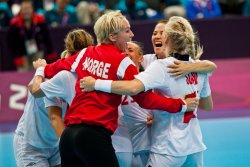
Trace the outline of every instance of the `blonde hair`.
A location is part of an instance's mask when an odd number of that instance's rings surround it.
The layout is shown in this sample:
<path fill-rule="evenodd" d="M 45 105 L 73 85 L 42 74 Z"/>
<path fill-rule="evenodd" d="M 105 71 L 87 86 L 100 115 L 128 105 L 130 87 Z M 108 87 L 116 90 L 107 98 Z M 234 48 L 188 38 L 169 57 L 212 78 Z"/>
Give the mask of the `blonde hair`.
<path fill-rule="evenodd" d="M 61 53 L 60 57 L 62 58 L 66 58 L 70 56 L 70 55 L 67 50 L 65 50 Z"/>
<path fill-rule="evenodd" d="M 170 41 L 170 49 L 171 53 L 176 53 L 183 54 L 181 53 L 189 54 L 193 60 L 199 59 L 203 52 L 203 49 L 197 41 L 198 38 L 197 38 L 195 33 L 194 32 L 190 23 L 185 18 L 177 16 L 172 16 L 174 17 L 171 17 L 166 25 L 164 30 L 164 34 L 167 36 Z"/>
<path fill-rule="evenodd" d="M 81 29 L 77 28 L 69 32 L 64 39 L 65 50 L 61 53 L 61 58 L 65 58 L 71 55 L 75 54 L 84 48 L 94 45 L 94 38 L 88 32 L 83 29 Z"/>
<path fill-rule="evenodd" d="M 97 42 L 100 43 L 111 43 L 110 38 L 109 40 L 109 35 L 112 34 L 116 34 L 121 30 L 122 22 L 126 19 L 122 14 L 120 11 L 111 11 L 107 13 L 106 13 L 99 18 L 96 22 L 94 26 L 94 31 L 97 38 Z"/>
<path fill-rule="evenodd" d="M 76 53 L 84 48 L 88 47 L 89 46 L 94 45 L 94 38 L 88 32 L 83 29 L 75 29 L 71 31 L 66 35 L 66 36 L 64 40 L 65 45 L 65 49 L 61 54 L 61 58 L 64 57 L 64 58 Z"/>

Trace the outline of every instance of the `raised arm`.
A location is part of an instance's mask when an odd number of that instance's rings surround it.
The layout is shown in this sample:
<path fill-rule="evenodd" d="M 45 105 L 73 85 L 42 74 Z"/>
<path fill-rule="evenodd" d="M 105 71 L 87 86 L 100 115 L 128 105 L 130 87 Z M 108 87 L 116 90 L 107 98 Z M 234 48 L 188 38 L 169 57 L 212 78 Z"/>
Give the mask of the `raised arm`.
<path fill-rule="evenodd" d="M 50 78 L 57 74 L 59 72 L 63 70 L 67 70 L 70 71 L 71 69 L 71 67 L 77 55 L 75 55 L 65 59 L 60 59 L 55 62 L 51 64 L 47 64 L 45 60 L 43 59 L 39 59 L 33 62 L 33 65 L 36 70 L 36 73 L 34 77 L 31 81 L 28 86 L 28 88 L 32 95 L 36 97 L 41 97 L 46 96 L 40 88 L 40 85 L 43 81 L 44 83 L 44 78 Z M 80 53 L 82 53 L 81 51 Z"/>
<path fill-rule="evenodd" d="M 44 67 L 39 67 L 36 71 L 36 72 L 33 78 L 30 82 L 28 86 L 28 88 L 31 94 L 36 97 L 44 97 L 45 95 L 41 89 L 40 90 L 40 85 L 43 81 L 44 83 L 44 71 L 43 73 Z"/>
<path fill-rule="evenodd" d="M 217 67 L 216 64 L 208 60 L 197 61 L 196 63 L 190 64 L 177 60 L 176 60 L 173 62 L 175 63 L 168 66 L 168 72 L 171 73 L 172 76 L 180 77 L 185 75 L 191 72 L 211 73 L 211 72 L 215 71 Z"/>
<path fill-rule="evenodd" d="M 81 58 L 85 52 L 86 49 L 84 49 L 77 53 L 67 58 L 58 59 L 56 62 L 49 64 L 46 63 L 46 64 L 40 61 L 44 59 L 38 59 L 38 60 L 33 62 L 33 65 L 36 70 L 39 67 L 45 67 L 44 70 L 44 76 L 47 78 L 51 78 L 59 72 L 63 70 L 72 71 L 70 72 L 75 72 L 75 68 L 78 64 L 79 63 Z"/>

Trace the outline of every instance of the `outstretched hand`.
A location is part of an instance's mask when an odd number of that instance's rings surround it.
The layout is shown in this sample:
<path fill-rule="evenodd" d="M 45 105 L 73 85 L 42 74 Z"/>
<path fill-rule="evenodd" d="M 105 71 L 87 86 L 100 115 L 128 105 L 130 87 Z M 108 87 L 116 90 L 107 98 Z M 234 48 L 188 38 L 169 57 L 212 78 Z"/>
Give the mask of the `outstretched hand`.
<path fill-rule="evenodd" d="M 38 67 L 44 67 L 48 64 L 47 63 L 45 59 L 39 59 L 41 58 L 37 59 L 36 61 L 33 61 L 33 66 L 36 70 Z"/>
<path fill-rule="evenodd" d="M 178 60 L 176 60 L 175 59 L 174 64 L 169 65 L 168 67 L 168 71 L 172 77 L 173 76 L 174 76 L 178 78 L 184 76 L 190 72 L 189 69 L 189 64 L 182 62 Z"/>
<path fill-rule="evenodd" d="M 189 98 L 185 99 L 185 100 L 187 107 L 187 111 L 194 111 L 197 107 L 198 109 L 199 102 L 198 98 Z"/>
<path fill-rule="evenodd" d="M 90 92 L 95 90 L 95 85 L 96 79 L 91 76 L 87 76 L 80 80 L 80 87 L 83 92 Z"/>

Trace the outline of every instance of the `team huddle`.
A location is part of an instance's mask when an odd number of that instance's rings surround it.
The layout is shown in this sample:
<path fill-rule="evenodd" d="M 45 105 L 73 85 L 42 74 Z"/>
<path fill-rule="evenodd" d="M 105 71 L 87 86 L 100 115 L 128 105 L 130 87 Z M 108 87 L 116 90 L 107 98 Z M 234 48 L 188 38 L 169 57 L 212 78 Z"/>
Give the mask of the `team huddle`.
<path fill-rule="evenodd" d="M 43 58 L 32 62 L 36 72 L 29 84 L 29 92 L 23 115 L 18 124 L 14 139 L 14 150 L 17 166 L 24 167 L 28 166 L 85 167 L 203 167 L 203 153 L 206 149 L 197 117 L 197 108 L 207 111 L 212 111 L 213 105 L 209 83 L 209 76 L 217 68 L 213 62 L 199 59 L 203 51 L 190 24 L 185 18 L 174 16 L 167 20 L 162 20 L 157 23 L 152 34 L 152 43 L 155 53 L 143 55 L 143 49 L 140 42 L 132 41 L 134 35 L 130 28 L 128 20 L 118 11 L 111 11 L 101 16 L 94 25 L 94 30 L 98 44 L 94 46 L 94 39 L 89 33 L 82 29 L 76 29 L 69 32 L 65 38 L 65 49 L 62 53 L 60 59 L 49 65 Z"/>

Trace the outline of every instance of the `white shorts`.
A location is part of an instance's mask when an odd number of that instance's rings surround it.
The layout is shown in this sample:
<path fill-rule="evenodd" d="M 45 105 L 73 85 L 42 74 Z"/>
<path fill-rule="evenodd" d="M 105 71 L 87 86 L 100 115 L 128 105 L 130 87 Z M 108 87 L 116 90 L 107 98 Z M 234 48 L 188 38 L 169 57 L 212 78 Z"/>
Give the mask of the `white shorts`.
<path fill-rule="evenodd" d="M 132 152 L 117 152 L 115 153 L 119 163 L 119 167 L 131 167 L 132 161 Z"/>
<path fill-rule="evenodd" d="M 149 159 L 147 164 L 146 167 L 203 167 L 203 152 L 200 152 L 192 154 L 185 156 L 180 156 L 180 157 L 165 155 L 167 154 L 162 154 L 150 153 Z"/>
<path fill-rule="evenodd" d="M 16 161 L 18 167 L 32 166 L 33 167 L 48 167 L 55 166 L 61 164 L 61 160 L 59 152 L 59 148 L 49 148 L 43 149 L 37 148 L 29 144 L 24 140 L 24 136 L 20 134 L 15 134 L 14 137 L 13 147 L 14 149 L 14 154 Z"/>
<path fill-rule="evenodd" d="M 147 163 L 149 156 L 149 152 L 143 152 L 139 153 L 134 153 L 132 165 L 132 167 L 145 167 Z"/>

